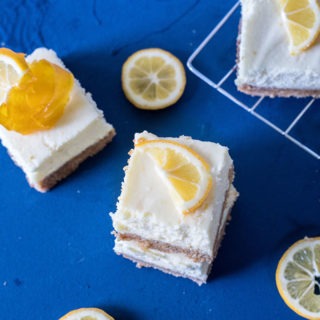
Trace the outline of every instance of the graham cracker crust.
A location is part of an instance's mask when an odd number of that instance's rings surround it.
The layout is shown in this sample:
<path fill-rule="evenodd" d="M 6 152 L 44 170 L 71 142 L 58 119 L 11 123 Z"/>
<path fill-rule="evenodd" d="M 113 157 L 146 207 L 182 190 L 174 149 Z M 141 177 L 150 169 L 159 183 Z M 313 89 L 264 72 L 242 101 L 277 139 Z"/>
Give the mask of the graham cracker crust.
<path fill-rule="evenodd" d="M 244 93 L 248 94 L 252 96 L 267 96 L 272 98 L 277 97 L 281 97 L 286 98 L 290 97 L 301 98 L 309 97 L 318 98 L 320 97 L 320 90 L 309 90 L 287 89 L 265 88 L 263 88 L 257 87 L 244 84 L 246 85 L 237 86 L 238 90 Z"/>
<path fill-rule="evenodd" d="M 60 181 L 65 178 L 77 169 L 81 163 L 89 157 L 93 156 L 103 149 L 112 140 L 115 135 L 115 131 L 114 129 L 108 133 L 108 135 L 101 139 L 95 144 L 90 146 L 73 158 L 68 161 L 57 170 L 46 177 L 36 186 L 31 186 L 36 188 L 39 192 L 45 192 L 52 188 Z"/>
<path fill-rule="evenodd" d="M 135 263 L 137 268 L 148 267 L 146 268 L 151 268 L 164 272 L 164 273 L 172 275 L 176 277 L 181 277 L 189 279 L 197 283 L 199 286 L 206 283 L 206 281 L 202 281 L 204 280 L 198 278 L 190 277 L 184 274 L 172 271 L 172 270 L 160 267 L 157 265 L 149 263 L 144 262 L 131 256 L 125 254 L 121 254 L 123 257 Z"/>
<path fill-rule="evenodd" d="M 174 246 L 168 243 L 153 240 L 145 239 L 137 235 L 131 234 L 125 233 L 127 234 L 122 234 L 113 232 L 117 239 L 125 241 L 133 241 L 137 242 L 142 247 L 146 249 L 150 248 L 154 249 L 168 253 L 181 253 L 185 255 L 196 262 L 211 262 L 211 257 L 200 252 L 195 250 L 183 248 L 182 247 Z"/>

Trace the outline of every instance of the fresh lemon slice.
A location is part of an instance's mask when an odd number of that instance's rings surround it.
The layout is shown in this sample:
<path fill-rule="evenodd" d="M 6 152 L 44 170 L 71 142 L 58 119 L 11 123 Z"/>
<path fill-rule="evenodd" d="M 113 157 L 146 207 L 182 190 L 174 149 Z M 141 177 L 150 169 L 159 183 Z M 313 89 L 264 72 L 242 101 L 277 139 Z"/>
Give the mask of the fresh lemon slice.
<path fill-rule="evenodd" d="M 289 49 L 291 54 L 295 55 L 310 47 L 316 40 L 319 34 L 320 28 L 320 9 L 317 0 L 279 0 L 281 8 L 282 19 L 289 37 Z"/>
<path fill-rule="evenodd" d="M 278 265 L 276 273 L 276 281 L 277 287 L 281 296 L 287 305 L 294 311 L 301 316 L 308 319 L 320 319 L 320 237 L 316 238 L 306 238 L 295 243 L 284 253 Z"/>
<path fill-rule="evenodd" d="M 58 320 L 115 320 L 112 317 L 100 309 L 96 308 L 81 308 L 69 312 L 61 318 Z"/>
<path fill-rule="evenodd" d="M 149 155 L 154 161 L 160 174 L 171 191 L 177 207 L 185 214 L 193 212 L 202 205 L 212 187 L 212 177 L 210 173 L 210 166 L 203 158 L 192 149 L 184 145 L 174 141 L 160 139 L 158 140 L 146 140 L 138 141 L 136 145 L 136 149 Z"/>
<path fill-rule="evenodd" d="M 169 52 L 158 48 L 151 48 L 138 51 L 129 57 L 122 67 L 122 88 L 128 100 L 135 106 L 141 109 L 154 110 L 163 109 L 176 103 L 183 93 L 186 82 L 186 77 L 184 68 L 181 62 Z"/>
<path fill-rule="evenodd" d="M 11 50 L 7 48 L 0 48 L 0 104 L 6 101 L 7 95 L 9 91 L 12 87 L 17 85 L 22 77 L 28 69 L 28 66 L 24 58 L 24 54 L 16 53 Z"/>

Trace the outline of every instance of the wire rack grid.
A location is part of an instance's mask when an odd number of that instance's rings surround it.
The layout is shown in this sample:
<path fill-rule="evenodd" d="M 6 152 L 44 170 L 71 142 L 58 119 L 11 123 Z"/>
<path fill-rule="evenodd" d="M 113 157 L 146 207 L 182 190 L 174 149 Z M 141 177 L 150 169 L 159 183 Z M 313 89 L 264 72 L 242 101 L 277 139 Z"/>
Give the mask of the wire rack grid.
<path fill-rule="evenodd" d="M 298 123 L 314 103 L 315 99 L 311 99 L 307 102 L 289 125 L 284 130 L 257 111 L 265 97 L 261 97 L 251 106 L 249 106 L 245 103 L 241 101 L 236 97 L 221 86 L 236 72 L 237 65 L 235 64 L 223 75 L 219 81 L 214 81 L 194 66 L 194 61 L 213 39 L 234 14 L 235 12 L 240 10 L 240 1 L 237 1 L 233 7 L 229 11 L 207 36 L 196 49 L 189 58 L 187 62 L 187 66 L 190 70 L 194 74 L 209 85 L 225 96 L 237 105 L 241 107 L 255 117 L 291 141 L 305 151 L 319 160 L 320 158 L 320 153 L 314 150 L 291 135 L 292 130 Z"/>

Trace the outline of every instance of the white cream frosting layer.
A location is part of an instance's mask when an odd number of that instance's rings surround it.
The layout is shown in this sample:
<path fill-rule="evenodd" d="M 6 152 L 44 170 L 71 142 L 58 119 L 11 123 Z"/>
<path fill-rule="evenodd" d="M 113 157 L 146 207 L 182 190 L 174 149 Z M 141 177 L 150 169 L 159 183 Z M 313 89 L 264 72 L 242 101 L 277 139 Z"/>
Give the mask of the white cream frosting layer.
<path fill-rule="evenodd" d="M 284 26 L 282 22 L 278 0 L 241 0 L 242 6 L 242 12 L 238 69 L 238 77 L 235 83 L 240 86 L 247 85 L 264 88 L 314 90 L 320 90 L 320 65 L 319 61 L 320 51 L 320 41 L 318 40 L 312 47 L 301 53 L 294 56 L 289 53 L 289 40 Z"/>
<path fill-rule="evenodd" d="M 229 155 L 227 148 L 211 142 L 204 142 L 183 136 L 179 138 L 167 138 L 189 146 L 206 159 L 211 168 L 211 173 L 216 186 L 209 194 L 203 206 L 193 213 L 186 215 L 177 210 L 167 188 L 157 173 L 152 160 L 143 153 L 133 151 L 127 167 L 124 181 L 122 185 L 122 191 L 118 201 L 116 213 L 111 214 L 114 228 L 118 233 L 129 233 L 137 235 L 145 239 L 164 242 L 187 249 L 195 250 L 212 257 L 212 252 L 219 230 L 226 193 L 230 186 L 229 173 L 233 166 L 233 162 Z M 153 140 L 159 137 L 147 132 L 135 135 L 135 140 L 144 139 Z M 235 192 L 232 202 L 234 202 L 237 195 Z"/>
<path fill-rule="evenodd" d="M 102 111 L 98 109 L 90 94 L 85 92 L 78 81 L 76 80 L 70 96 L 70 101 L 66 107 L 65 112 L 58 122 L 52 129 L 31 134 L 23 135 L 13 131 L 9 131 L 0 125 L 0 137 L 2 142 L 17 165 L 23 169 L 30 184 L 37 188 L 38 183 L 46 177 L 57 170 L 65 163 L 79 154 L 87 148 L 106 136 L 115 129 L 105 121 Z M 39 48 L 27 57 L 27 61 L 31 62 L 36 60 L 45 59 L 60 66 L 65 68 L 63 62 L 59 59 L 54 51 L 43 48 Z"/>

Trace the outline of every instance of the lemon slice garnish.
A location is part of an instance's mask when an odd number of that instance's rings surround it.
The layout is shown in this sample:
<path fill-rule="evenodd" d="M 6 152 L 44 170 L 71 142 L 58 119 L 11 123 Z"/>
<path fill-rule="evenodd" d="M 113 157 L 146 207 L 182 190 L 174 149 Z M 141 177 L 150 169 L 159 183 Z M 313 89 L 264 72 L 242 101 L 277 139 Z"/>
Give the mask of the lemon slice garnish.
<path fill-rule="evenodd" d="M 189 147 L 174 141 L 161 139 L 157 140 L 150 140 L 138 141 L 136 145 L 136 150 L 147 153 L 154 161 L 160 175 L 165 182 L 172 194 L 176 207 L 185 214 L 193 212 L 203 204 L 208 195 L 213 183 L 209 164 L 197 153 Z"/>
<path fill-rule="evenodd" d="M 122 88 L 128 100 L 135 106 L 141 109 L 153 110 L 162 109 L 172 105 L 178 101 L 184 91 L 186 80 L 185 70 L 181 62 L 173 55 L 169 52 L 158 48 L 151 48 L 138 51 L 129 57 L 122 67 Z"/>
<path fill-rule="evenodd" d="M 28 69 L 28 66 L 24 58 L 24 54 L 19 53 L 15 53 L 15 52 L 7 48 L 0 48 L 0 104 L 6 101 L 7 95 L 9 91 L 12 87 L 17 85 L 22 77 Z"/>
<path fill-rule="evenodd" d="M 59 319 L 60 320 L 113 320 L 115 319 L 100 309 L 96 308 L 82 308 L 71 311 Z"/>
<path fill-rule="evenodd" d="M 320 9 L 317 0 L 279 0 L 281 8 L 281 13 L 283 22 L 287 32 L 289 39 L 289 50 L 292 55 L 295 55 L 310 47 L 316 40 L 319 34 L 320 28 Z"/>
<path fill-rule="evenodd" d="M 276 281 L 277 287 L 281 296 L 287 305 L 294 311 L 301 316 L 308 319 L 320 319 L 320 237 L 316 238 L 306 238 L 295 243 L 288 249 L 282 257 L 278 265 L 276 273 Z"/>

